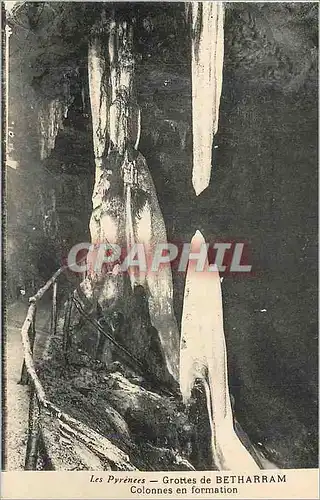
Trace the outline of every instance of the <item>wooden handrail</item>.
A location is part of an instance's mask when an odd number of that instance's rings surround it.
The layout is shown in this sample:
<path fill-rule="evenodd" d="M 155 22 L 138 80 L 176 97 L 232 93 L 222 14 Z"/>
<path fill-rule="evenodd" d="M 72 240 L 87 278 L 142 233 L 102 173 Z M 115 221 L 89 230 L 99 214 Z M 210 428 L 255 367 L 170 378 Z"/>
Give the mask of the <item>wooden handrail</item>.
<path fill-rule="evenodd" d="M 45 401 L 46 399 L 44 390 L 36 372 L 33 360 L 33 355 L 32 348 L 30 342 L 29 335 L 29 331 L 31 324 L 32 324 L 36 309 L 36 303 L 34 300 L 30 305 L 28 309 L 27 315 L 21 330 L 21 335 L 24 352 L 24 360 L 27 372 L 31 379 L 33 383 L 39 402 L 45 405 Z"/>
<path fill-rule="evenodd" d="M 79 261 L 79 262 L 74 264 L 61 266 L 48 281 L 47 281 L 43 287 L 41 287 L 35 295 L 29 298 L 29 302 L 36 302 L 42 298 L 45 293 L 56 281 L 59 276 L 64 272 L 68 270 L 72 270 L 72 267 L 76 267 L 77 266 L 86 260 L 86 256 Z"/>
<path fill-rule="evenodd" d="M 100 458 L 105 459 L 116 466 L 120 470 L 137 470 L 131 463 L 129 458 L 124 452 L 105 437 L 95 431 L 85 424 L 63 412 L 63 411 L 47 399 L 45 391 L 36 371 L 33 356 L 33 343 L 30 342 L 29 333 L 30 328 L 35 320 L 37 303 L 56 281 L 61 274 L 72 266 L 61 266 L 56 272 L 38 292 L 28 300 L 30 303 L 25 320 L 21 329 L 21 335 L 24 352 L 24 365 L 29 379 L 32 385 L 30 397 L 29 426 L 29 433 L 26 451 L 25 466 L 25 470 L 33 470 L 36 468 L 38 448 L 38 442 L 40 438 L 40 425 L 41 409 L 44 408 L 52 416 L 56 417 L 59 421 L 61 426 L 69 433 L 71 437 L 75 438 L 84 444 Z"/>
<path fill-rule="evenodd" d="M 51 334 L 56 332 L 56 320 L 57 310 L 56 305 L 57 295 L 57 290 L 56 285 L 58 277 L 65 271 L 72 269 L 72 265 L 66 265 L 60 267 L 54 274 L 45 284 L 44 286 L 39 289 L 35 295 L 30 297 L 29 300 L 30 305 L 28 309 L 26 318 L 23 324 L 21 331 L 22 342 L 24 349 L 25 356 L 21 374 L 20 383 L 24 386 L 27 382 L 27 375 L 29 374 L 31 378 L 34 382 L 36 392 L 38 392 L 38 398 L 40 402 L 43 395 L 43 389 L 39 380 L 36 374 L 32 356 L 33 352 L 33 346 L 35 339 L 35 337 L 30 345 L 29 334 L 30 325 L 35 322 L 36 304 L 44 295 L 48 291 L 53 284 L 54 287 L 53 302 L 51 324 Z M 83 257 L 79 263 L 82 263 L 87 257 Z M 30 375 L 30 371 L 34 375 Z M 79 265 L 77 262 L 75 265 Z"/>
<path fill-rule="evenodd" d="M 33 296 L 29 298 L 29 302 L 36 302 L 42 298 L 45 293 L 53 284 L 57 279 L 65 270 L 69 269 L 69 266 L 61 266 L 55 273 L 46 283 L 43 287 L 39 289 L 37 293 Z"/>

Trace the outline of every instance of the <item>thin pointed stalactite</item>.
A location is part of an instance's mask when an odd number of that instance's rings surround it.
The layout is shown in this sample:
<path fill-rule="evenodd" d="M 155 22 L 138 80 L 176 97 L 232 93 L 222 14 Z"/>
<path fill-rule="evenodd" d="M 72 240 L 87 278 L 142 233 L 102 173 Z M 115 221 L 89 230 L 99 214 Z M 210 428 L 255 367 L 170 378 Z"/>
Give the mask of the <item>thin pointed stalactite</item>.
<path fill-rule="evenodd" d="M 197 196 L 209 185 L 211 175 L 213 138 L 218 129 L 219 108 L 222 86 L 222 78 L 224 43 L 224 32 L 223 28 L 224 18 L 223 2 L 209 2 L 191 2 L 188 15 L 191 17 L 192 33 L 192 114 L 193 140 L 193 164 L 192 183 Z"/>
<path fill-rule="evenodd" d="M 200 381 L 204 388 L 210 425 L 212 458 L 215 465 L 221 470 L 240 470 L 251 471 L 260 469 L 250 454 L 240 441 L 234 429 L 228 382 L 227 356 L 223 324 L 223 316 L 221 284 L 218 270 L 198 272 L 194 269 L 195 263 L 189 263 L 187 274 L 183 306 L 181 340 L 180 365 L 180 386 L 183 398 L 186 403 L 190 400 L 193 387 Z M 196 231 L 191 243 L 191 251 L 199 253 L 201 245 L 205 245 L 205 241 L 200 231 Z"/>

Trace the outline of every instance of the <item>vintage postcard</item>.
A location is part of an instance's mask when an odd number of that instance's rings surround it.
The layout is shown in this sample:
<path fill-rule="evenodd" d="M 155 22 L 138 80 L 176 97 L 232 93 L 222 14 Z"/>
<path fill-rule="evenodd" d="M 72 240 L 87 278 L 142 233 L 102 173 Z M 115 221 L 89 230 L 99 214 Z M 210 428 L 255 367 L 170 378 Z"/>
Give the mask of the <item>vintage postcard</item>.
<path fill-rule="evenodd" d="M 180 2 L 2 1 L 3 107 L 3 316 L 2 499 L 138 499 L 173 498 L 274 499 L 318 499 L 318 2 Z"/>

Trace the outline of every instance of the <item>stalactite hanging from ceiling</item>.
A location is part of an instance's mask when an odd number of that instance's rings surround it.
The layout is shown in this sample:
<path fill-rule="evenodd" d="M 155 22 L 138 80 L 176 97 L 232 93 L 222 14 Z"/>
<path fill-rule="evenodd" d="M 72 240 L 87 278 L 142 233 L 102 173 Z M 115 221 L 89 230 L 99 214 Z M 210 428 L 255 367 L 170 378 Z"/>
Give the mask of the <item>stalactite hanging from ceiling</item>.
<path fill-rule="evenodd" d="M 59 129 L 63 127 L 63 120 L 67 117 L 68 109 L 68 100 L 64 98 L 57 98 L 49 101 L 42 101 L 40 104 L 39 114 L 38 114 L 40 129 L 40 157 L 42 161 L 48 157 L 55 146 L 55 141 L 59 131 Z"/>
<path fill-rule="evenodd" d="M 46 91 L 52 83 L 50 77 L 44 78 L 41 83 L 37 96 L 38 106 L 38 124 L 39 130 L 40 158 L 43 160 L 50 156 L 51 152 L 55 147 L 55 143 L 59 130 L 63 128 L 64 121 L 67 117 L 69 108 L 73 101 L 74 97 L 71 91 L 72 83 L 79 78 L 79 74 L 78 70 L 75 66 L 74 68 L 65 72 L 57 85 L 52 89 L 55 95 L 51 97 L 43 97 L 51 92 Z"/>
<path fill-rule="evenodd" d="M 191 2 L 189 14 L 191 18 L 192 32 L 192 114 L 193 140 L 193 164 L 192 183 L 197 196 L 209 186 L 212 164 L 212 154 L 213 138 L 218 129 L 219 109 L 222 86 L 222 78 L 224 35 L 223 27 L 224 17 L 223 3 L 208 1 L 204 2 Z"/>

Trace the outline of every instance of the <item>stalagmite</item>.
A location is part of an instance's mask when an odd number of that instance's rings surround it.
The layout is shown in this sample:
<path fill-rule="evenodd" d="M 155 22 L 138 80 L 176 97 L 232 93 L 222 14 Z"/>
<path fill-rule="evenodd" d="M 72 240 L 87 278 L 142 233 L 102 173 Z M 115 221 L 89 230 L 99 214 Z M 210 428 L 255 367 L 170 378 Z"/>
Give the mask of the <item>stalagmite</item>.
<path fill-rule="evenodd" d="M 252 471 L 260 469 L 236 435 L 233 425 L 233 420 L 228 383 L 228 374 L 226 349 L 223 325 L 223 317 L 221 285 L 218 271 L 210 271 L 196 272 L 193 264 L 189 263 L 187 274 L 183 307 L 180 360 L 180 386 L 184 402 L 189 402 L 193 385 L 200 380 L 205 390 L 208 415 L 210 423 L 212 454 L 215 465 L 221 470 L 233 470 Z M 196 231 L 191 243 L 191 252 L 198 252 L 201 244 L 206 244 L 200 231 Z"/>
<path fill-rule="evenodd" d="M 192 42 L 192 103 L 193 137 L 193 167 L 192 182 L 197 196 L 208 187 L 211 175 L 213 138 L 218 128 L 219 109 L 222 84 L 223 48 L 224 43 L 223 22 L 224 15 L 222 2 L 208 1 L 204 2 L 191 2 Z"/>

